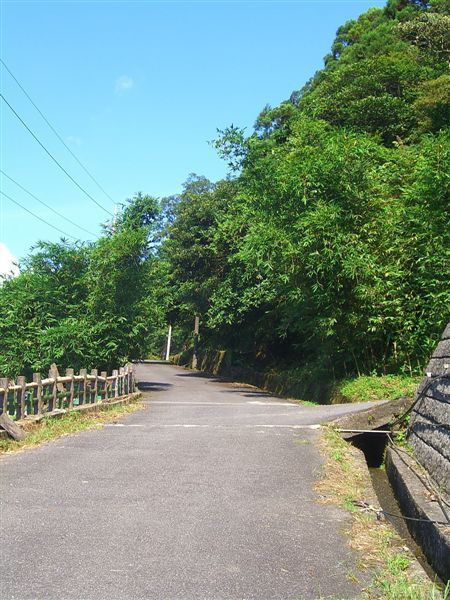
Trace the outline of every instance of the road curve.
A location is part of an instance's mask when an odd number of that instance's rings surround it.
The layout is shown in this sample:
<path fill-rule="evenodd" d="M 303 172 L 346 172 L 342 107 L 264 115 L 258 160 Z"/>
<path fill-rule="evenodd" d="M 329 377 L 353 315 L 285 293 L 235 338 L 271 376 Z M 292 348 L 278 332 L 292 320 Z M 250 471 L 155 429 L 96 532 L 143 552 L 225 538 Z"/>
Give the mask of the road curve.
<path fill-rule="evenodd" d="M 63 438 L 36 449 L 3 458 L 1 462 L 1 600 L 170 600 L 174 599 L 217 600 L 305 600 L 329 597 L 354 598 L 363 586 L 352 582 L 349 573 L 359 573 L 343 535 L 348 516 L 337 507 L 319 505 L 313 487 L 322 461 L 315 445 L 319 433 L 316 425 L 348 411 L 364 408 L 368 404 L 325 407 L 298 406 L 250 387 L 224 383 L 167 365 L 143 364 L 136 368 L 149 407 L 117 424 Z"/>

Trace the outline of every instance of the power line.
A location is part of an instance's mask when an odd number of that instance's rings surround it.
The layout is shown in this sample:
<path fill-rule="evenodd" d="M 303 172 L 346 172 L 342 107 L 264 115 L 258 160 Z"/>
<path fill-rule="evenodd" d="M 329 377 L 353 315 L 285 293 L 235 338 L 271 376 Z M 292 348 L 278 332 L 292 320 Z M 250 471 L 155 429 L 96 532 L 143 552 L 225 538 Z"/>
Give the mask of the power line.
<path fill-rule="evenodd" d="M 76 181 L 57 160 L 49 151 L 33 132 L 9 103 L 6 99 L 3 94 L 0 93 L 1 98 L 10 109 L 16 117 L 22 124 L 48 155 L 67 176 L 87 197 L 106 213 L 112 216 L 112 213 L 106 209 L 98 202 Z"/>
<path fill-rule="evenodd" d="M 79 159 L 66 143 L 62 137 L 54 127 L 35 103 L 32 99 L 28 93 L 15 76 L 3 60 L 0 57 L 0 62 L 10 75 L 28 99 L 55 135 L 68 151 L 85 172 L 97 186 L 108 198 L 112 202 L 114 202 L 113 198 L 110 196 L 96 179 Z"/>
<path fill-rule="evenodd" d="M 17 205 L 24 210 L 47 225 L 51 227 L 65 236 L 77 240 L 77 238 L 65 232 L 48 222 L 46 220 L 39 216 L 34 213 L 17 201 L 12 198 L 7 194 L 1 190 L 0 189 L 0 193 L 12 202 Z"/>
<path fill-rule="evenodd" d="M 14 179 L 8 175 L 0 168 L 0 173 L 5 177 L 11 181 L 22 190 L 37 201 L 63 219 L 67 221 L 67 222 L 94 237 L 98 237 L 96 235 L 78 224 L 67 217 L 52 207 L 40 199 L 31 192 L 24 187 Z"/>

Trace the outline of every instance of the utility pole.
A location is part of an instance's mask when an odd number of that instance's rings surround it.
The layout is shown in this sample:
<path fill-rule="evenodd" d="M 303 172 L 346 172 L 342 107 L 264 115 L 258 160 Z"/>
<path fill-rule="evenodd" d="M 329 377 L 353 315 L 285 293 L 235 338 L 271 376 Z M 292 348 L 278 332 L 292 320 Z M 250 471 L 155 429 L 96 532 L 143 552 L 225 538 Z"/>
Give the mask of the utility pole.
<path fill-rule="evenodd" d="M 167 340 L 166 354 L 165 359 L 167 361 L 169 361 L 170 353 L 171 340 L 172 330 L 172 325 L 169 325 Z"/>
<path fill-rule="evenodd" d="M 199 323 L 200 319 L 199 316 L 195 316 L 194 329 L 194 348 L 192 362 L 192 369 L 197 369 L 197 359 L 198 347 L 199 327 Z"/>

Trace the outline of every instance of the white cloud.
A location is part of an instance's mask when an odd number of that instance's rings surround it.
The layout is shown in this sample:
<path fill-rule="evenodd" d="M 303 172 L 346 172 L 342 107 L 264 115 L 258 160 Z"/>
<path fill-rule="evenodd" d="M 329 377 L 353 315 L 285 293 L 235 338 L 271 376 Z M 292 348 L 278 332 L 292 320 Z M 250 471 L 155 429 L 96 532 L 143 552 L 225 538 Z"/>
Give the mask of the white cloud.
<path fill-rule="evenodd" d="M 14 276 L 18 274 L 19 270 L 17 266 L 17 260 L 12 254 L 9 250 L 6 245 L 0 242 L 0 276 L 3 275 L 13 274 Z"/>
<path fill-rule="evenodd" d="M 76 136 L 71 136 L 71 135 L 66 137 L 66 142 L 70 145 L 77 146 L 77 147 L 81 146 L 82 142 L 81 138 Z"/>
<path fill-rule="evenodd" d="M 123 75 L 116 79 L 115 88 L 116 93 L 122 93 L 127 91 L 134 87 L 134 81 L 131 77 L 126 75 Z"/>

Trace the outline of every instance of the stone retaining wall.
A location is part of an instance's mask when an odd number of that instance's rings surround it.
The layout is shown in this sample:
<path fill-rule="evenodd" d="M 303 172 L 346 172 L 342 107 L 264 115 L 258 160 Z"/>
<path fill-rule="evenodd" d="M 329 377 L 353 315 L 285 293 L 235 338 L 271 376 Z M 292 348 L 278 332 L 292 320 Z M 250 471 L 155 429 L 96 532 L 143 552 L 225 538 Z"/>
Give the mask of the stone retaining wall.
<path fill-rule="evenodd" d="M 414 447 L 416 457 L 442 489 L 450 496 L 450 324 L 449 322 L 426 370 L 427 375 L 422 382 L 417 391 L 415 399 L 417 402 L 412 412 L 408 436 L 408 440 Z"/>

